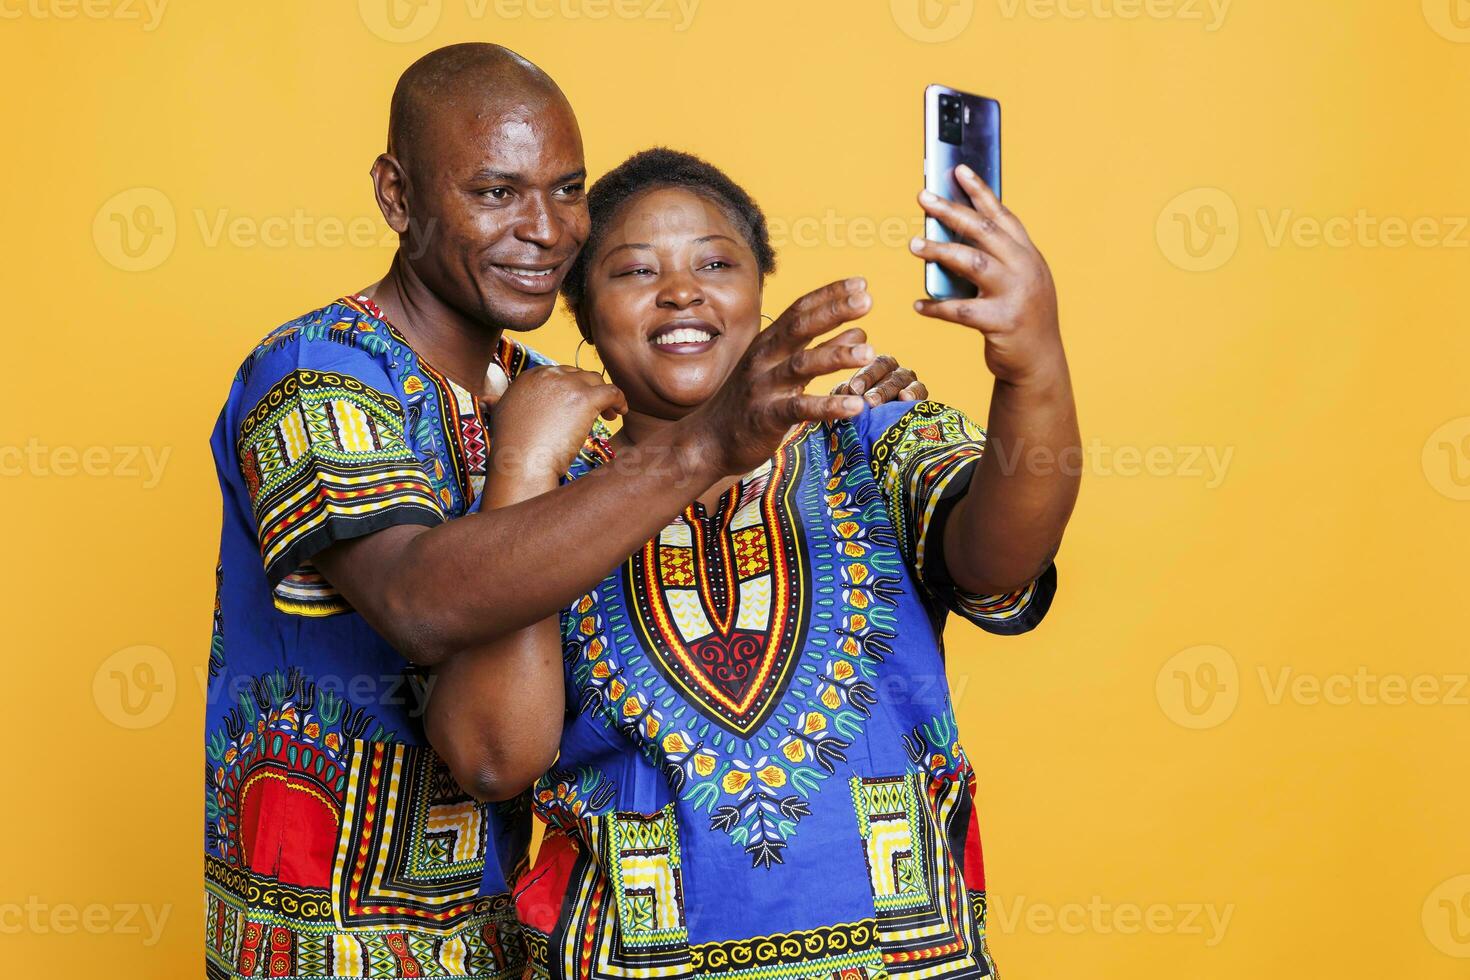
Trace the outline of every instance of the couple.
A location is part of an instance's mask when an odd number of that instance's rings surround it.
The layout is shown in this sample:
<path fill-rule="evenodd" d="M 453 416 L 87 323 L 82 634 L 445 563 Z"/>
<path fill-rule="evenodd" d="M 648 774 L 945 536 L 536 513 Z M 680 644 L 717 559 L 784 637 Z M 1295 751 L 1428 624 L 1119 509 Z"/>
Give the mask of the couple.
<path fill-rule="evenodd" d="M 761 329 L 761 291 L 775 259 L 758 205 L 715 166 L 668 149 L 638 153 L 585 191 L 581 137 L 566 98 L 541 70 L 501 48 L 476 43 L 434 51 L 408 69 L 393 95 L 388 149 L 372 170 L 379 205 L 402 244 L 384 280 L 272 331 L 242 364 L 212 439 L 225 504 L 206 723 L 206 963 L 209 976 L 521 977 L 522 973 L 577 977 L 985 977 L 984 883 L 970 765 L 957 738 L 939 637 L 949 611 L 998 634 L 1029 630 L 1043 617 L 1055 587 L 1054 555 L 1076 494 L 1074 477 L 1003 470 L 974 422 L 936 402 L 850 327 L 872 304 L 860 278 L 823 286 Z M 958 174 L 973 208 L 925 199 L 921 206 L 975 244 L 914 243 L 915 252 L 977 282 L 983 300 L 919 303 L 920 313 L 978 329 L 993 376 L 990 439 L 1063 451 L 1079 441 L 1049 273 L 1022 226 L 971 173 Z M 504 334 L 545 324 L 559 289 L 611 377 L 556 366 Z M 865 368 L 831 396 L 803 393 L 818 375 Z M 535 866 L 526 867 L 531 811 L 548 826 Z"/>

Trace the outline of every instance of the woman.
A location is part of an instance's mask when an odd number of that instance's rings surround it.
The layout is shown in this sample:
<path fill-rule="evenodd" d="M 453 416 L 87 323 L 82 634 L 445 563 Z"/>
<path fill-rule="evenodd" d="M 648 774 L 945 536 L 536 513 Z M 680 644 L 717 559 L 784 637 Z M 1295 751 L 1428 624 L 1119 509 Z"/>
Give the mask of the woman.
<path fill-rule="evenodd" d="M 981 300 L 917 303 L 919 313 L 979 329 L 994 382 L 989 439 L 1005 452 L 984 453 L 986 434 L 958 411 L 934 402 L 893 402 L 832 423 L 794 426 L 776 455 L 744 476 L 715 486 L 563 615 L 558 636 L 544 623 L 514 639 L 563 653 L 568 714 L 555 767 L 536 782 L 533 806 L 549 827 L 535 865 L 517 886 L 516 903 L 537 975 L 571 977 L 718 975 L 743 978 L 890 975 L 988 977 L 993 971 L 984 936 L 985 884 L 973 799 L 973 772 L 959 742 L 944 672 L 941 626 L 950 611 L 993 633 L 1023 633 L 1043 618 L 1056 585 L 1052 560 L 1076 496 L 1077 477 L 1063 468 L 1014 465 L 1042 450 L 1053 460 L 1080 449 L 1050 274 L 1024 229 L 971 172 L 956 173 L 974 208 L 921 196 L 924 209 L 975 244 L 914 242 L 912 251 L 976 282 Z M 775 265 L 763 215 L 748 195 L 714 167 L 686 154 L 654 149 L 630 158 L 591 189 L 592 233 L 564 288 L 569 308 L 627 400 L 621 431 L 590 438 L 571 462 L 568 479 L 579 479 L 714 397 L 759 333 L 762 284 Z M 547 418 L 517 431 L 517 380 L 497 408 L 494 452 L 521 457 L 546 440 Z M 475 767 L 473 742 L 430 714 L 455 774 Z M 518 492 L 514 467 L 495 467 L 506 500 L 541 489 L 534 478 Z M 531 372 L 541 386 L 586 384 L 586 379 Z M 585 420 L 569 419 L 563 436 L 580 442 Z M 865 347 L 859 329 L 828 342 Z"/>

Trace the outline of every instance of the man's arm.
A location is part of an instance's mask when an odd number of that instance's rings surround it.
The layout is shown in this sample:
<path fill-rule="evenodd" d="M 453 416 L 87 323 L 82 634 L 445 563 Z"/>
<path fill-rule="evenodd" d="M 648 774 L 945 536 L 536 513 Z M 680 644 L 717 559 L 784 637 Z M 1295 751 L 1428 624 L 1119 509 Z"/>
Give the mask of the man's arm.
<path fill-rule="evenodd" d="M 864 280 L 851 278 L 805 295 L 758 337 L 718 394 L 680 422 L 581 479 L 504 508 L 467 516 L 435 527 L 398 526 L 330 546 L 313 558 L 318 570 L 368 622 L 411 662 L 433 665 L 454 652 L 476 648 L 550 616 L 590 588 L 662 528 L 692 500 L 723 476 L 746 472 L 772 453 L 790 426 L 804 420 L 827 421 L 854 416 L 863 408 L 860 397 L 804 394 L 805 385 L 819 375 L 861 366 L 873 358 L 862 332 L 853 327 L 809 350 L 806 345 L 839 325 L 865 315 L 871 304 Z M 606 386 L 589 397 L 605 400 L 592 414 L 610 407 L 617 395 Z"/>

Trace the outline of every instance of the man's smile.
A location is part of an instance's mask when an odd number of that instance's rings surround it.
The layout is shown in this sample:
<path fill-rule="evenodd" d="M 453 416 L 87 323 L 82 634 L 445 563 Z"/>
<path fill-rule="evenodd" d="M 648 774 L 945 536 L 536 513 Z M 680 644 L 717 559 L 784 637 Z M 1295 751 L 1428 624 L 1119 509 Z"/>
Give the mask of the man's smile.
<path fill-rule="evenodd" d="M 554 292 L 560 287 L 562 277 L 560 274 L 569 260 L 563 260 L 559 262 L 516 264 L 492 263 L 491 268 L 503 279 L 519 292 L 537 295 L 543 295 Z"/>

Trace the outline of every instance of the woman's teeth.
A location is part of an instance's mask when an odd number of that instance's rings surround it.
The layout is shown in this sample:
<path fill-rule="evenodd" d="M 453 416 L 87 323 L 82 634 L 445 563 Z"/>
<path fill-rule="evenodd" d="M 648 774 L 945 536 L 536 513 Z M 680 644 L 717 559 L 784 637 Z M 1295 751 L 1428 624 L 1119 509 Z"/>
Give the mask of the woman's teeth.
<path fill-rule="evenodd" d="M 691 343 L 701 343 L 714 338 L 713 333 L 695 328 L 679 328 L 655 338 L 654 343 L 660 345 L 669 345 Z"/>

